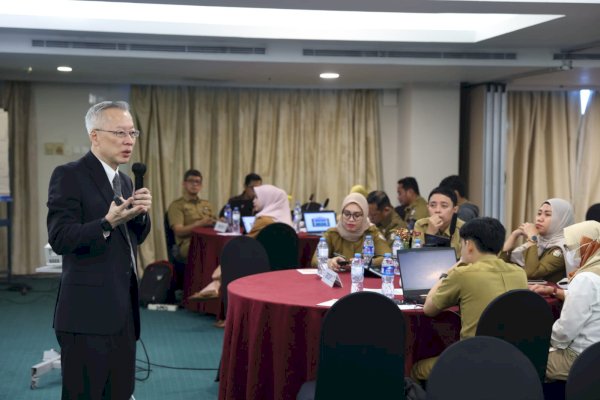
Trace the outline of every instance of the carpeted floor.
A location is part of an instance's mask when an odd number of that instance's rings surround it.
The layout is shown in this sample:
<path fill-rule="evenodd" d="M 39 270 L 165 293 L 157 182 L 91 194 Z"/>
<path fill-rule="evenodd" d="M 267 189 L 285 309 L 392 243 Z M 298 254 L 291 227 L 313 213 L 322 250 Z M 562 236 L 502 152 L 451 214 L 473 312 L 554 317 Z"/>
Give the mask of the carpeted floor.
<path fill-rule="evenodd" d="M 217 399 L 218 385 L 214 380 L 219 362 L 223 337 L 223 329 L 213 327 L 215 317 L 196 314 L 180 309 L 176 312 L 160 311 L 149 311 L 143 308 L 141 337 L 151 363 L 187 369 L 172 369 L 152 365 L 149 377 L 145 380 L 136 382 L 135 400 L 160 400 Z M 58 278 L 17 278 L 12 281 L 27 283 L 34 289 L 26 295 L 8 290 L 6 284 L 0 283 L 0 400 L 59 399 L 61 387 L 60 370 L 54 370 L 41 377 L 36 388 L 31 390 L 31 367 L 41 361 L 44 350 L 59 349 L 52 327 L 52 321 Z M 144 349 L 138 341 L 138 366 L 146 369 Z M 146 378 L 146 371 L 140 371 L 136 376 L 141 379 Z"/>

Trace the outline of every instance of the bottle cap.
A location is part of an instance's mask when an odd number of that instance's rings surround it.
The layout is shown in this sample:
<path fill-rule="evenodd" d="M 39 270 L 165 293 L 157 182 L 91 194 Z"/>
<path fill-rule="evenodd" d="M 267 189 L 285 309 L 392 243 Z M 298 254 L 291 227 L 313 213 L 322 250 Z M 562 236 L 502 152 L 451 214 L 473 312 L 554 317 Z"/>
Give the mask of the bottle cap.
<path fill-rule="evenodd" d="M 359 253 L 355 253 L 354 256 L 356 258 L 361 258 L 361 254 Z"/>

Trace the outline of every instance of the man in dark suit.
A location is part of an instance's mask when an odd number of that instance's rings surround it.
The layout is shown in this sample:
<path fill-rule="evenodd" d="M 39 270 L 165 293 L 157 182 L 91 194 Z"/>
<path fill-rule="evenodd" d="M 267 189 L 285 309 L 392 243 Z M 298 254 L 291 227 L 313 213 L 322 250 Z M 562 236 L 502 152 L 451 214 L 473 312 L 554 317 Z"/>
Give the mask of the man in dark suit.
<path fill-rule="evenodd" d="M 63 381 L 62 399 L 129 399 L 134 391 L 136 342 L 140 333 L 140 326 L 135 256 L 137 247 L 146 237 L 150 229 L 149 210 L 151 206 L 151 193 L 146 187 L 134 190 L 131 179 L 118 171 L 118 165 L 129 162 L 139 131 L 135 130 L 127 102 L 107 102 L 93 105 L 86 115 L 85 121 L 91 144 L 91 151 L 78 160 L 58 167 L 54 170 L 49 184 L 47 225 L 50 244 L 55 252 L 63 255 L 63 270 L 55 308 L 54 323 L 57 339 L 61 347 L 61 361 Z"/>

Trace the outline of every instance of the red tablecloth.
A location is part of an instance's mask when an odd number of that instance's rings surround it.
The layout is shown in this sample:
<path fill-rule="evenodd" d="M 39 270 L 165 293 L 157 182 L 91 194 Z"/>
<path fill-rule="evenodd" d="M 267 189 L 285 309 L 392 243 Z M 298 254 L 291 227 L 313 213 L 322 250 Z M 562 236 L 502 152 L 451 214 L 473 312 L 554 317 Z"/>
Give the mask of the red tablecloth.
<path fill-rule="evenodd" d="M 219 399 L 294 399 L 302 383 L 316 378 L 316 369 L 318 357 L 321 323 L 328 308 L 315 305 L 350 293 L 350 277 L 348 273 L 340 274 L 344 288 L 330 288 L 318 280 L 317 275 L 303 275 L 295 270 L 286 270 L 254 275 L 231 282 L 228 289 L 229 303 L 222 358 L 219 393 Z M 447 346 L 459 339 L 460 319 L 454 312 L 445 311 L 435 318 L 425 317 L 421 309 L 404 311 L 408 324 L 407 331 L 406 368 L 407 374 L 414 362 L 420 359 L 437 355 Z M 365 288 L 380 288 L 381 279 L 366 277 Z M 357 312 L 368 312 L 368 310 L 357 310 Z"/>
<path fill-rule="evenodd" d="M 221 318 L 223 317 L 223 306 L 220 300 L 203 301 L 199 302 L 187 301 L 187 298 L 210 283 L 212 274 L 219 264 L 219 259 L 224 246 L 229 241 L 236 236 L 219 235 L 213 228 L 207 227 L 195 228 L 192 233 L 191 242 L 184 277 L 184 305 L 188 310 L 213 314 Z M 299 257 L 301 266 L 306 267 L 310 266 L 310 261 L 318 243 L 319 237 L 317 236 L 300 233 L 298 236 L 299 240 L 298 247 Z"/>

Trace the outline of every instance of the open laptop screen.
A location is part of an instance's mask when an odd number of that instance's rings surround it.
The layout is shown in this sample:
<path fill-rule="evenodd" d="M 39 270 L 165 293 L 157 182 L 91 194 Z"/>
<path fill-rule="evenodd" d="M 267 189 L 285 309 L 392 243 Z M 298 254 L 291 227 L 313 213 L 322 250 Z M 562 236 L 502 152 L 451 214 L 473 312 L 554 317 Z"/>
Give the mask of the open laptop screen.
<path fill-rule="evenodd" d="M 426 248 L 398 250 L 398 260 L 404 296 L 409 298 L 426 294 L 437 281 L 442 273 L 446 273 L 450 267 L 456 263 L 456 255 L 454 249 L 450 247 L 444 248 L 432 248 Z"/>
<path fill-rule="evenodd" d="M 242 220 L 244 227 L 245 232 L 248 233 L 250 232 L 252 228 L 256 218 L 255 216 L 244 216 L 243 215 Z"/>
<path fill-rule="evenodd" d="M 304 212 L 303 216 L 307 233 L 316 234 L 320 234 L 324 232 L 328 229 L 337 226 L 336 216 L 334 211 L 321 211 L 319 212 Z"/>

